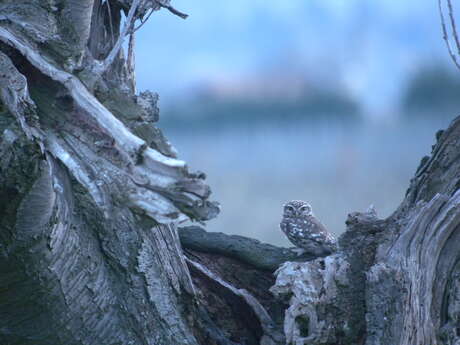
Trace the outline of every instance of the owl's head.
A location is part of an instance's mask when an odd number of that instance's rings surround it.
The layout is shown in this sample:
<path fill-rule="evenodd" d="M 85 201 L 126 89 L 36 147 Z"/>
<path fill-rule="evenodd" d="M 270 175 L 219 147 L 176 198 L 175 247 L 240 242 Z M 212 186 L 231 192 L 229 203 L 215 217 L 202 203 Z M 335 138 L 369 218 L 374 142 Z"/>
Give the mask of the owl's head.
<path fill-rule="evenodd" d="M 309 203 L 299 200 L 294 200 L 289 202 L 284 205 L 284 217 L 292 218 L 299 217 L 313 216 L 311 205 Z"/>

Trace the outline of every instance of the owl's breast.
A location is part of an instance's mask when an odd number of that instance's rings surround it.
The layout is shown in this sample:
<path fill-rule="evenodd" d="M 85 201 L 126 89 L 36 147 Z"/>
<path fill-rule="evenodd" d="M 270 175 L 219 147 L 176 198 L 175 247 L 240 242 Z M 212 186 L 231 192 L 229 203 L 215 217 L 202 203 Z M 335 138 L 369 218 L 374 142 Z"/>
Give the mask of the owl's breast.
<path fill-rule="evenodd" d="M 313 225 L 312 221 L 308 218 L 307 217 L 303 218 L 296 218 L 291 221 L 292 226 L 299 229 L 306 230 L 310 229 Z"/>
<path fill-rule="evenodd" d="M 308 226 L 304 221 L 299 221 L 299 219 L 286 219 L 281 222 L 280 226 L 281 230 L 285 233 L 289 240 L 295 244 L 300 240 L 303 238 L 305 238 Z"/>

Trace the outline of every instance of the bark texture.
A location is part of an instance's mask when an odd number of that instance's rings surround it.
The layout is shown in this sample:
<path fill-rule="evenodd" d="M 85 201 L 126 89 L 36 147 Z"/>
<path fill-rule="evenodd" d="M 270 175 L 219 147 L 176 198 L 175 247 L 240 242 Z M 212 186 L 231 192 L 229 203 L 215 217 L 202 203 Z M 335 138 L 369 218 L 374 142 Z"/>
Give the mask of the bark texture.
<path fill-rule="evenodd" d="M 209 200 L 210 191 L 201 172 L 191 172 L 158 128 L 157 94 L 147 91 L 135 95 L 134 58 L 132 49 L 127 60 L 120 48 L 129 35 L 134 46 L 133 27 L 160 7 L 185 18 L 166 1 L 108 0 L 3 0 L 0 7 L 0 344 L 13 345 L 189 344 L 198 345 L 272 344 L 458 345 L 460 341 L 460 119 L 455 120 L 445 132 L 439 132 L 431 156 L 423 159 L 400 207 L 388 219 L 379 219 L 374 211 L 349 214 L 346 232 L 339 238 L 340 250 L 330 257 L 296 256 L 292 250 L 279 248 L 239 236 L 207 233 L 199 227 L 176 228 L 180 221 L 190 219 L 203 222 L 217 215 L 220 206 Z M 127 18 L 121 28 L 122 12 Z"/>
<path fill-rule="evenodd" d="M 459 274 L 460 248 L 460 118 L 456 118 L 448 129 L 437 133 L 437 142 L 430 157 L 423 158 L 415 176 L 412 180 L 403 203 L 393 215 L 386 219 L 378 219 L 374 211 L 349 214 L 347 221 L 347 231 L 339 238 L 340 252 L 324 259 L 319 259 L 306 263 L 286 263 L 277 272 L 277 281 L 271 290 L 277 295 L 290 298 L 289 307 L 286 312 L 284 328 L 288 344 L 358 344 L 375 345 L 456 344 L 460 343 Z"/>
<path fill-rule="evenodd" d="M 115 52 L 115 60 L 104 70 L 100 69 L 120 38 L 120 11 L 130 11 L 129 1 L 24 1 L 0 2 L 0 231 L 0 344 L 198 344 L 194 334 L 201 334 L 200 326 L 194 326 L 196 308 L 194 287 L 182 253 L 175 224 L 184 219 L 206 220 L 218 214 L 219 206 L 208 200 L 210 189 L 204 182 L 204 174 L 190 172 L 184 162 L 177 159 L 175 151 L 156 126 L 158 120 L 157 95 L 147 92 L 135 96 L 133 89 L 134 80 L 121 51 Z M 141 18 L 147 11 L 160 8 L 156 2 L 142 2 L 137 11 L 132 11 L 132 18 Z"/>

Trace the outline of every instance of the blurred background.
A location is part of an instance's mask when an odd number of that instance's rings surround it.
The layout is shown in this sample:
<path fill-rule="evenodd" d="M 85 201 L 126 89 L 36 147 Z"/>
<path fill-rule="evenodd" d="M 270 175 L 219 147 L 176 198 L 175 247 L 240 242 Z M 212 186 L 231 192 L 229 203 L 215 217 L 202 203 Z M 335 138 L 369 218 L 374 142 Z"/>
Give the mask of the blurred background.
<path fill-rule="evenodd" d="M 422 157 L 430 153 L 437 130 L 446 127 L 460 111 L 460 74 L 448 56 L 441 32 L 437 1 L 346 0 L 203 0 L 195 1 L 175 0 L 172 5 L 191 16 L 185 21 L 164 10 L 154 14 L 137 35 L 136 60 L 138 89 L 158 92 L 160 96 L 160 126 L 179 152 L 180 158 L 186 160 L 192 169 L 205 171 L 215 199 L 221 202 L 222 212 L 218 218 L 207 223 L 207 230 L 250 236 L 273 244 L 290 246 L 278 227 L 283 203 L 292 199 L 303 199 L 311 202 L 314 212 L 329 229 L 338 235 L 345 230 L 344 220 L 349 212 L 363 210 L 373 203 L 380 217 L 389 216 L 400 203 Z"/>

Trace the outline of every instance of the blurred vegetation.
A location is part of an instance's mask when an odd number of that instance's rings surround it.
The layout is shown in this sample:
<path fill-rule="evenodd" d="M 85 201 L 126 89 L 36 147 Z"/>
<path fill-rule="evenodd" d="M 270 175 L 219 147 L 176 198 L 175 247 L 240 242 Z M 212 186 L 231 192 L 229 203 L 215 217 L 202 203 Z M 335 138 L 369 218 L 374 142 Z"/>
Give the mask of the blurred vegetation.
<path fill-rule="evenodd" d="M 409 116 L 414 116 L 421 115 L 440 116 L 444 113 L 450 117 L 454 113 L 460 113 L 460 73 L 453 73 L 443 66 L 427 66 L 417 71 L 410 81 L 402 101 L 403 112 Z"/>
<path fill-rule="evenodd" d="M 211 94 L 203 94 L 187 102 L 181 102 L 181 104 L 164 109 L 161 116 L 162 126 L 172 128 L 183 128 L 198 127 L 202 129 L 220 127 L 233 127 L 244 126 L 266 122 L 274 123 L 301 120 L 325 121 L 343 123 L 353 123 L 361 121 L 360 109 L 357 103 L 343 95 L 325 92 L 315 92 L 299 98 L 290 100 L 276 99 L 265 99 L 229 98 L 216 97 Z"/>
<path fill-rule="evenodd" d="M 373 203 L 382 219 L 391 214 L 399 204 L 421 158 L 430 152 L 436 130 L 445 128 L 456 112 L 452 108 L 460 109 L 460 76 L 439 67 L 426 67 L 414 75 L 402 97 L 402 111 L 384 115 L 393 115 L 392 121 L 387 121 L 381 114 L 365 113 L 366 109 L 338 89 L 313 89 L 281 90 L 283 95 L 273 92 L 271 96 L 231 89 L 224 95 L 211 89 L 198 90 L 192 99 L 180 100 L 172 107 L 162 107 L 161 125 L 183 158 L 193 167 L 199 167 L 206 172 L 216 198 L 222 205 L 222 214 L 207 225 L 207 230 L 249 236 L 277 245 L 290 245 L 278 227 L 282 202 L 293 199 L 304 199 L 311 202 L 317 215 L 330 230 L 337 234 L 345 230 L 344 222 L 349 212 L 366 209 Z M 416 121 L 405 114 L 421 115 L 426 115 Z"/>

